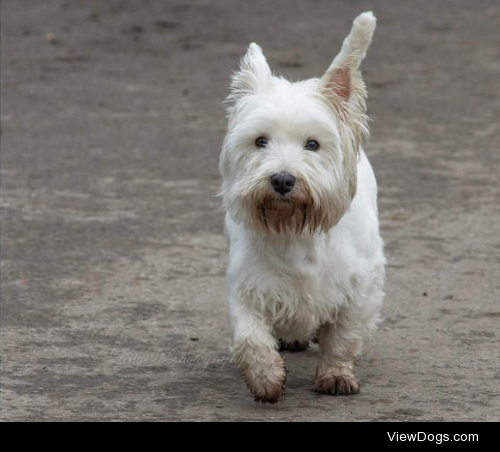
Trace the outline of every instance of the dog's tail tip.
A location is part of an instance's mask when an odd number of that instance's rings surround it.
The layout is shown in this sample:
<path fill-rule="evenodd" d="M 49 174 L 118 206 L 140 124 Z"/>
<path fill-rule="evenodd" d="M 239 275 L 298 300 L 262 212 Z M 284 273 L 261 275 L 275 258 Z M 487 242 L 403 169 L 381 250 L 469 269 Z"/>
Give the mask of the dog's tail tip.
<path fill-rule="evenodd" d="M 372 11 L 368 11 L 361 14 L 356 18 L 354 22 L 354 26 L 357 28 L 362 28 L 366 30 L 368 30 L 375 31 L 375 30 L 377 23 L 377 19 L 375 15 Z"/>
<path fill-rule="evenodd" d="M 248 50 L 249 52 L 255 56 L 258 55 L 262 55 L 263 53 L 262 47 L 255 42 L 253 42 L 249 45 Z"/>

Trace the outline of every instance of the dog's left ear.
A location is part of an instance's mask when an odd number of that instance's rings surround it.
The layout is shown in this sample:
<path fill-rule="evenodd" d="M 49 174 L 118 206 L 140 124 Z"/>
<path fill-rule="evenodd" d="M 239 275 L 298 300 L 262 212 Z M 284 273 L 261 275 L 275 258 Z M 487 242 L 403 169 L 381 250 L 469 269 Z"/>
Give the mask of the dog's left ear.
<path fill-rule="evenodd" d="M 318 88 L 320 93 L 334 101 L 348 102 L 351 97 L 353 86 L 353 75 L 356 70 L 352 62 L 354 58 L 350 60 L 348 59 L 338 66 L 330 68 L 320 81 Z"/>
<path fill-rule="evenodd" d="M 341 121 L 352 136 L 357 149 L 364 139 L 369 136 L 368 126 L 367 107 L 366 103 L 367 95 L 366 87 L 359 67 L 359 57 L 357 51 L 351 55 L 330 68 L 320 80 L 317 88 L 320 94 L 337 114 Z"/>
<path fill-rule="evenodd" d="M 319 83 L 319 91 L 329 99 L 331 104 L 336 108 L 343 119 L 347 119 L 362 115 L 366 113 L 366 91 L 359 68 L 366 55 L 372 41 L 377 24 L 377 20 L 372 12 L 365 12 L 357 17 L 354 22 L 350 33 L 344 41 L 342 48 L 329 69 Z"/>
<path fill-rule="evenodd" d="M 357 54 L 353 54 L 337 65 L 330 68 L 327 72 L 321 79 L 318 86 L 319 91 L 339 113 L 342 119 L 347 120 L 353 115 L 366 114 L 366 90 L 359 67 Z"/>
<path fill-rule="evenodd" d="M 227 101 L 236 101 L 245 96 L 259 93 L 267 88 L 272 78 L 272 72 L 263 53 L 262 48 L 253 42 L 240 63 L 240 69 L 233 75 L 231 85 L 231 93 Z"/>
<path fill-rule="evenodd" d="M 330 68 L 320 81 L 318 87 L 319 92 L 339 118 L 339 129 L 344 160 L 344 167 L 349 190 L 349 199 L 353 200 L 357 189 L 357 165 L 361 147 L 363 143 L 369 136 L 368 121 L 366 103 L 367 93 L 359 67 L 359 56 L 354 54 Z"/>

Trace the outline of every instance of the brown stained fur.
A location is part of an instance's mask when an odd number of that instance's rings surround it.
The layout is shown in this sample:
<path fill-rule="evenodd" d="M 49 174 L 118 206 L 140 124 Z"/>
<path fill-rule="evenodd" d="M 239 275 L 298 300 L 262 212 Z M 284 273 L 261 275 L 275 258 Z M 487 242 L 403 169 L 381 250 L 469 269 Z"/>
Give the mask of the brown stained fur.
<path fill-rule="evenodd" d="M 285 364 L 283 360 L 273 363 L 273 365 L 277 365 L 281 367 L 284 371 L 284 377 L 281 382 L 275 383 L 264 392 L 259 393 L 255 390 L 254 383 L 246 373 L 246 372 L 242 370 L 242 375 L 247 386 L 254 398 L 255 402 L 266 404 L 276 404 L 283 400 L 285 396 L 287 377 L 287 373 Z"/>
<path fill-rule="evenodd" d="M 361 72 L 357 69 L 358 57 L 354 54 L 347 58 L 337 67 L 330 69 L 320 82 L 318 89 L 318 93 L 341 119 L 339 128 L 344 158 L 343 163 L 344 167 L 345 183 L 348 187 L 348 191 L 339 204 L 339 211 L 327 211 L 316 203 L 305 181 L 301 181 L 302 189 L 296 190 L 288 205 L 274 194 L 270 194 L 265 186 L 249 192 L 247 202 L 254 228 L 267 235 L 279 234 L 294 235 L 299 235 L 306 232 L 312 235 L 316 232 L 327 232 L 338 223 L 345 213 L 357 191 L 357 166 L 362 143 L 369 135 L 367 124 L 368 120 L 366 113 L 366 99 L 367 95 Z"/>
<path fill-rule="evenodd" d="M 251 198 L 247 201 L 251 204 L 250 211 L 252 214 L 252 222 L 255 228 L 267 235 L 279 234 L 292 235 L 299 235 L 306 232 L 312 235 L 317 231 L 326 232 L 341 219 L 341 214 L 332 222 L 332 214 L 315 207 L 315 203 L 308 189 L 304 183 L 304 189 L 295 191 L 294 197 L 283 200 L 274 194 L 268 194 L 262 197 L 257 189 L 250 194 Z"/>
<path fill-rule="evenodd" d="M 316 384 L 316 392 L 326 395 L 341 396 L 354 395 L 360 393 L 360 387 L 359 383 L 354 376 L 347 375 L 337 376 L 331 376 L 326 375 L 322 376 L 318 376 Z"/>

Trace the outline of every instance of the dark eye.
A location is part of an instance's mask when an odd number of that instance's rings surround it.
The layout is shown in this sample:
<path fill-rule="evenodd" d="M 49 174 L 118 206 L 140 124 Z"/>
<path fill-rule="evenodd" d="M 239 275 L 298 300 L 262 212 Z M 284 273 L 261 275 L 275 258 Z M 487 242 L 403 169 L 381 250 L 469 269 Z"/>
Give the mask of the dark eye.
<path fill-rule="evenodd" d="M 316 152 L 320 149 L 320 145 L 317 141 L 313 140 L 309 140 L 311 141 L 308 141 L 305 147 L 305 149 L 315 152 Z"/>
<path fill-rule="evenodd" d="M 256 141 L 256 146 L 259 148 L 266 148 L 268 144 L 268 139 L 264 137 L 259 137 Z"/>

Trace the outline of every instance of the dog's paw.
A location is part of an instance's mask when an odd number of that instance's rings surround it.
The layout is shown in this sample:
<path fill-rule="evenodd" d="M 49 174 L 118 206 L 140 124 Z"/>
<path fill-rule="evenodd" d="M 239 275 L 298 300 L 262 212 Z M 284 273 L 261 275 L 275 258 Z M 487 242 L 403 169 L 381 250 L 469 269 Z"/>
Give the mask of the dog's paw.
<path fill-rule="evenodd" d="M 316 392 L 327 395 L 340 396 L 354 395 L 360 393 L 360 384 L 354 376 L 346 375 L 341 376 L 326 376 L 317 380 L 316 385 Z"/>
<path fill-rule="evenodd" d="M 298 341 L 296 341 L 288 342 L 284 340 L 280 340 L 279 344 L 279 348 L 280 352 L 284 352 L 295 353 L 303 352 L 308 350 L 310 345 L 309 341 L 304 342 Z"/>
<path fill-rule="evenodd" d="M 284 398 L 287 375 L 285 364 L 281 359 L 276 359 L 271 364 L 257 363 L 251 364 L 246 370 L 243 375 L 247 385 L 251 392 L 256 402 L 274 404 L 278 403 Z"/>

